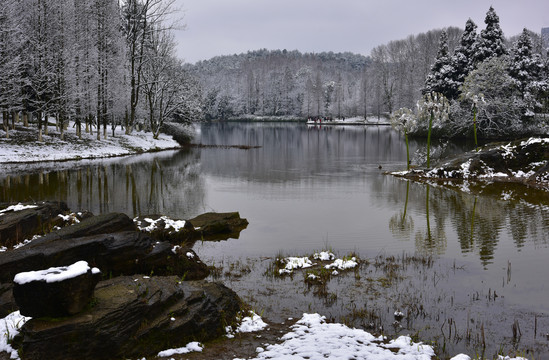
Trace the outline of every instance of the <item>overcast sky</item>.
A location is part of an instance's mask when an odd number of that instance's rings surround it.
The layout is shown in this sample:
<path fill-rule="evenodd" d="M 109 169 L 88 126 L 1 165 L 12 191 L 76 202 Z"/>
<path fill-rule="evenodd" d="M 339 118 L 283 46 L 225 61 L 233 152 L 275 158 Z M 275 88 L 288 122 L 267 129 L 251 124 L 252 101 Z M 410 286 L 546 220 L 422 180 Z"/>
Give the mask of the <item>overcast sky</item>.
<path fill-rule="evenodd" d="M 185 30 L 176 32 L 179 57 L 190 63 L 220 55 L 227 55 L 265 48 L 269 50 L 281 49 L 298 50 L 302 52 L 345 51 L 368 55 L 375 46 L 433 29 L 454 26 L 462 28 L 469 17 L 478 25 L 478 32 L 485 27 L 484 18 L 491 4 L 500 18 L 500 24 L 506 37 L 519 34 L 524 27 L 539 33 L 542 27 L 549 27 L 549 0 L 357 0 L 176 0 L 176 4 L 182 11 Z"/>

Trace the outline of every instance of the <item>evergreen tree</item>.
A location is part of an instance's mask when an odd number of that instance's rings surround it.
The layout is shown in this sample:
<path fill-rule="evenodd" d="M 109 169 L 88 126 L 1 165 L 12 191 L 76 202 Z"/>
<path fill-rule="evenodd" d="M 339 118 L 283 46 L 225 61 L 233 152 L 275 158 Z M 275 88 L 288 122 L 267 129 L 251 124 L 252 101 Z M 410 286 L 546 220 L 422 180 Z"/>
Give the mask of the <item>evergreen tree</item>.
<path fill-rule="evenodd" d="M 477 34 L 476 32 L 477 26 L 470 18 L 466 23 L 465 29 L 461 37 L 459 45 L 456 48 L 454 54 L 451 59 L 451 67 L 449 75 L 450 80 L 449 85 L 449 90 L 446 96 L 451 99 L 457 98 L 459 94 L 459 89 L 463 83 L 466 77 L 474 68 L 474 61 L 477 43 Z"/>
<path fill-rule="evenodd" d="M 453 89 L 450 83 L 450 74 L 454 72 L 451 62 L 451 58 L 449 54 L 447 33 L 443 30 L 440 36 L 438 52 L 429 74 L 428 74 L 425 82 L 425 86 L 422 92 L 425 94 L 433 92 L 437 92 L 442 94 L 446 97 L 449 97 Z"/>
<path fill-rule="evenodd" d="M 486 28 L 481 31 L 475 60 L 477 64 L 493 57 L 498 57 L 508 53 L 505 47 L 505 41 L 504 36 L 499 24 L 499 18 L 492 6 L 491 6 L 488 12 L 487 12 L 485 20 Z"/>
<path fill-rule="evenodd" d="M 509 73 L 515 80 L 518 88 L 524 97 L 530 87 L 537 81 L 542 80 L 540 77 L 541 76 L 544 64 L 538 54 L 534 54 L 532 41 L 527 29 L 525 28 L 512 49 L 512 53 L 511 62 L 509 68 Z"/>

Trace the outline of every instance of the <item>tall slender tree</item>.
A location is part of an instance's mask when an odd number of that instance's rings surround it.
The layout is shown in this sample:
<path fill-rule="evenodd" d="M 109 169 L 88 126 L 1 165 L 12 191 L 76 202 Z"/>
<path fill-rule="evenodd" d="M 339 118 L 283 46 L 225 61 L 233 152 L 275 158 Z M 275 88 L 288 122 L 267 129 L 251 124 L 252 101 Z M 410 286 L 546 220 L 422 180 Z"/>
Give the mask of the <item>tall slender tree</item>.
<path fill-rule="evenodd" d="M 499 23 L 499 17 L 491 5 L 486 15 L 485 20 L 486 28 L 481 31 L 476 52 L 475 61 L 477 64 L 493 57 L 499 57 L 507 53 L 505 45 L 505 39 Z"/>
<path fill-rule="evenodd" d="M 427 76 L 424 89 L 422 90 L 424 94 L 435 92 L 440 93 L 447 97 L 453 92 L 453 89 L 450 82 L 451 73 L 454 71 L 452 66 L 451 57 L 449 53 L 447 32 L 444 29 L 441 33 L 439 43 L 439 47 L 435 61 L 431 68 L 431 72 Z"/>
<path fill-rule="evenodd" d="M 459 45 L 456 48 L 451 58 L 451 67 L 448 75 L 449 79 L 447 98 L 454 99 L 459 96 L 459 89 L 463 83 L 466 77 L 474 68 L 474 62 L 478 36 L 476 31 L 477 26 L 470 18 L 466 23 L 465 29 L 461 36 Z"/>

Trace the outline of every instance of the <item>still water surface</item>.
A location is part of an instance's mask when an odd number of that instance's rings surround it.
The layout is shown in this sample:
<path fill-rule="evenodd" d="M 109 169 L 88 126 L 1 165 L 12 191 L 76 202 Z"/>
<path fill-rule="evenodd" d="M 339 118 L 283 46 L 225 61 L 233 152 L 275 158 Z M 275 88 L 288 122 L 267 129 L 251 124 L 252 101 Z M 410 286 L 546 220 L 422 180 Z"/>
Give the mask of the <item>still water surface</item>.
<path fill-rule="evenodd" d="M 469 292 L 495 290 L 507 306 L 549 315 L 549 199 L 547 193 L 521 187 L 493 185 L 487 195 L 479 195 L 439 186 L 410 182 L 388 175 L 384 172 L 405 169 L 406 150 L 403 138 L 389 127 L 309 127 L 300 124 L 214 123 L 200 125 L 196 141 L 206 145 L 248 145 L 261 147 L 248 150 L 232 148 L 199 148 L 104 160 L 84 161 L 35 166 L 5 168 L 0 183 L 0 202 L 54 199 L 66 201 L 72 210 L 89 210 L 95 213 L 121 211 L 130 215 L 163 214 L 176 218 L 189 218 L 207 211 L 237 211 L 251 223 L 236 239 L 195 245 L 196 250 L 203 259 L 214 261 L 227 258 L 249 258 L 272 257 L 281 251 L 287 255 L 302 255 L 328 248 L 341 253 L 355 251 L 364 257 L 380 254 L 432 254 L 445 261 L 455 261 L 467 274 L 454 280 L 453 287 Z M 446 144 L 444 152 L 450 153 L 467 149 L 466 145 Z M 411 141 L 411 153 L 424 147 L 423 143 Z"/>

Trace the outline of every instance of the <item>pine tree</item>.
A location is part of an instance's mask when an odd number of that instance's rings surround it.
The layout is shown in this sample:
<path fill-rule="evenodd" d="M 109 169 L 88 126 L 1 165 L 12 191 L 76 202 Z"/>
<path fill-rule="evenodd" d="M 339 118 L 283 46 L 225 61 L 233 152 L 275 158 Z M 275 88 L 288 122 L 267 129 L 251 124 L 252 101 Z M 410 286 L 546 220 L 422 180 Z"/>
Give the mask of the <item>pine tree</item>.
<path fill-rule="evenodd" d="M 465 29 L 460 39 L 460 43 L 455 50 L 454 54 L 451 59 L 451 67 L 449 77 L 451 80 L 449 83 L 449 90 L 446 96 L 451 99 L 457 98 L 459 94 L 459 89 L 463 83 L 466 77 L 474 68 L 474 61 L 478 37 L 476 32 L 477 26 L 470 18 L 466 23 Z"/>
<path fill-rule="evenodd" d="M 541 80 L 540 76 L 543 69 L 543 63 L 538 54 L 534 54 L 532 41 L 528 30 L 525 28 L 513 48 L 511 62 L 509 68 L 509 73 L 515 80 L 518 87 L 523 96 L 528 92 L 528 88 L 537 81 Z"/>
<path fill-rule="evenodd" d="M 451 58 L 449 54 L 447 33 L 443 30 L 440 36 L 438 52 L 436 56 L 435 61 L 431 68 L 430 72 L 427 76 L 424 89 L 421 91 L 425 94 L 433 92 L 437 92 L 442 94 L 446 97 L 448 97 L 452 91 L 453 87 L 451 86 L 449 77 L 453 70 L 451 62 Z"/>
<path fill-rule="evenodd" d="M 485 20 L 486 28 L 481 31 L 475 60 L 477 64 L 493 57 L 498 57 L 508 53 L 506 52 L 504 36 L 499 24 L 499 18 L 492 6 L 491 6 L 488 12 L 487 12 Z"/>

